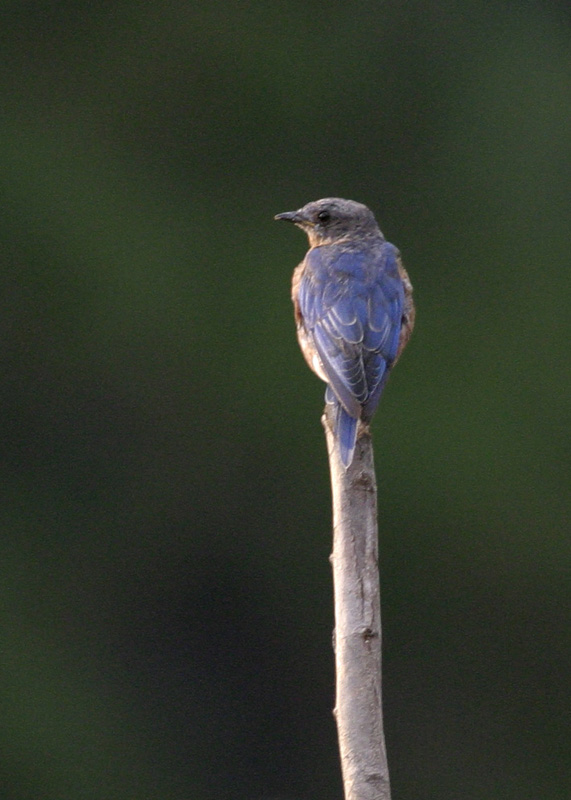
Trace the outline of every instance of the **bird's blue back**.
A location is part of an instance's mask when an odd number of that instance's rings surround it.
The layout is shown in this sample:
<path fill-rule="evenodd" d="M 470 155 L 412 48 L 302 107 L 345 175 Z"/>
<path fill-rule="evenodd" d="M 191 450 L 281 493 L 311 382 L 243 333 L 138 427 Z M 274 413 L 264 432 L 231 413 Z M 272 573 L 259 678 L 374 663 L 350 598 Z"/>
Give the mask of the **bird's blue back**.
<path fill-rule="evenodd" d="M 352 241 L 315 247 L 306 254 L 305 265 L 299 286 L 298 303 L 306 334 L 318 353 L 329 384 L 329 400 L 332 393 L 350 418 L 369 421 L 376 410 L 389 371 L 398 351 L 404 303 L 404 288 L 398 265 L 398 251 L 391 243 L 377 241 L 363 248 Z"/>

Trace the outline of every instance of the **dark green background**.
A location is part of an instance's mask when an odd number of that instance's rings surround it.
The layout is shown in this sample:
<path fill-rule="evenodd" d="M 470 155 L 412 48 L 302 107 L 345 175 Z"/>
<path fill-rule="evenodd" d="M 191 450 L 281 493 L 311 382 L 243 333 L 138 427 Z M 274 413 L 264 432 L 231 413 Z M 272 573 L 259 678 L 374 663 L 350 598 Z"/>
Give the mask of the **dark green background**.
<path fill-rule="evenodd" d="M 373 427 L 378 475 L 383 597 L 385 712 L 394 800 L 567 800 L 569 791 L 569 542 L 566 513 L 569 475 L 569 108 L 571 16 L 564 2 L 342 2 L 338 0 L 19 2 L 4 0 L 0 14 L 1 160 L 1 516 L 0 796 L 5 800 L 326 800 L 342 797 L 334 728 L 329 484 L 320 416 L 324 388 L 304 365 L 296 344 L 289 295 L 290 274 L 306 249 L 305 236 L 271 217 L 322 196 L 341 195 L 373 207 L 388 239 L 400 246 L 416 290 L 417 330 L 388 387 Z"/>

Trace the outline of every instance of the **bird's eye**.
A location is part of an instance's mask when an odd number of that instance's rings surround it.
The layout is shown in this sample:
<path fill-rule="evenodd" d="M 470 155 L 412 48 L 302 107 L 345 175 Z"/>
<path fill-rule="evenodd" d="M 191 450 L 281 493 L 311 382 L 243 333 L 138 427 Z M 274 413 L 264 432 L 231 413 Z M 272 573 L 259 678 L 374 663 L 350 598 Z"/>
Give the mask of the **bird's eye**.
<path fill-rule="evenodd" d="M 319 212 L 318 216 L 318 220 L 323 223 L 328 223 L 331 217 L 330 212 L 324 210 L 324 211 Z"/>

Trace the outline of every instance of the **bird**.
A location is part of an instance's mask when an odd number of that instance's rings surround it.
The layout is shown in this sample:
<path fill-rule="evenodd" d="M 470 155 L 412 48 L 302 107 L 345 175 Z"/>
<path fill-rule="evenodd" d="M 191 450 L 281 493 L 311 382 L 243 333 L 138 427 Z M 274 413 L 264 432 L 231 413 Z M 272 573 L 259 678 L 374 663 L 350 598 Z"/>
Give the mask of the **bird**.
<path fill-rule="evenodd" d="M 278 214 L 273 219 L 292 222 L 307 234 L 310 248 L 294 271 L 292 282 L 292 297 L 298 342 L 309 368 L 327 384 L 325 399 L 333 408 L 334 429 L 343 466 L 347 469 L 352 463 L 358 434 L 368 429 L 391 371 L 406 345 L 414 328 L 415 314 L 411 283 L 403 264 L 399 250 L 385 239 L 371 210 L 366 206 L 355 201 L 332 197 L 310 202 L 297 210 Z"/>

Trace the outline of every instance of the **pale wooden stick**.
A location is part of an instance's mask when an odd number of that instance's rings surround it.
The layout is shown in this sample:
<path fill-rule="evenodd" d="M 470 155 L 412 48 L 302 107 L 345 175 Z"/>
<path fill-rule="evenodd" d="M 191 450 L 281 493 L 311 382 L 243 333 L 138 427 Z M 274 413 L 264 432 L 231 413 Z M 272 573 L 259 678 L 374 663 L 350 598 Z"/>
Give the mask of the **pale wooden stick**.
<path fill-rule="evenodd" d="M 390 800 L 390 787 L 382 716 L 380 591 L 378 565 L 377 495 L 371 435 L 364 427 L 358 439 L 352 464 L 345 470 L 340 458 L 337 442 L 333 432 L 332 406 L 327 405 L 322 420 L 326 434 L 330 465 L 333 501 L 333 550 L 331 558 L 334 586 L 335 616 L 336 703 L 334 712 L 337 724 L 345 800 Z"/>

